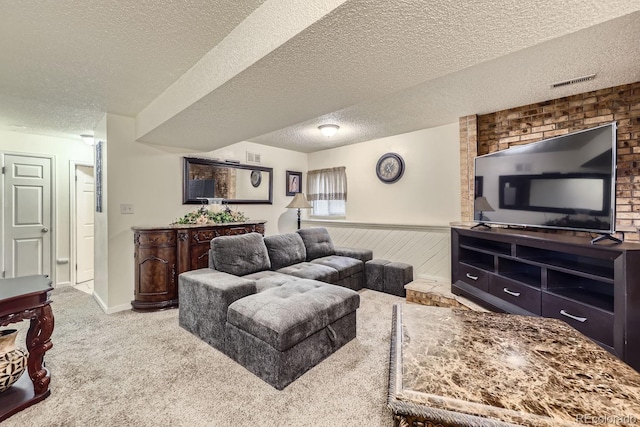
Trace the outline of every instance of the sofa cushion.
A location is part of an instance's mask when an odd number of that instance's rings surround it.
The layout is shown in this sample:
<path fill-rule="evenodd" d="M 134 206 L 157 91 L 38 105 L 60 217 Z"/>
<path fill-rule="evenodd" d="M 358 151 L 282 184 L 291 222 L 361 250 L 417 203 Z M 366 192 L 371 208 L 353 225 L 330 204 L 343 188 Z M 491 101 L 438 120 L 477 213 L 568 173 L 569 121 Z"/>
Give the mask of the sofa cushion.
<path fill-rule="evenodd" d="M 262 271 L 242 276 L 242 278 L 251 280 L 255 282 L 257 292 L 261 292 L 267 289 L 279 286 L 290 281 L 302 280 L 298 277 L 268 270 L 264 270 L 266 271 Z"/>
<path fill-rule="evenodd" d="M 298 229 L 297 232 L 303 240 L 306 250 L 306 260 L 310 261 L 314 259 L 335 254 L 335 249 L 327 229 L 319 227 L 321 228 Z"/>
<path fill-rule="evenodd" d="M 277 270 L 306 260 L 306 249 L 302 239 L 298 233 L 287 233 L 287 234 L 267 236 L 263 239 L 267 248 L 272 270 Z"/>
<path fill-rule="evenodd" d="M 364 268 L 364 264 L 361 260 L 343 256 L 332 255 L 315 259 L 311 263 L 327 266 L 335 269 L 338 273 L 338 280 L 341 280 L 347 277 L 363 272 Z"/>
<path fill-rule="evenodd" d="M 258 294 L 248 296 L 231 304 L 228 310 L 227 322 L 267 343 L 278 351 L 285 351 L 321 329 L 356 310 L 359 306 L 360 297 L 358 293 L 352 290 L 311 280 L 299 280 L 292 282 L 286 283 L 278 287 L 266 290 Z"/>
<path fill-rule="evenodd" d="M 368 249 L 353 248 L 339 247 L 335 247 L 335 254 L 341 256 L 345 256 L 358 259 L 365 263 L 368 261 L 373 259 L 373 251 Z"/>
<path fill-rule="evenodd" d="M 328 283 L 335 283 L 338 279 L 338 271 L 331 267 L 319 264 L 316 264 L 308 262 L 303 262 L 279 269 L 277 272 L 306 279 L 317 280 Z"/>
<path fill-rule="evenodd" d="M 270 262 L 262 234 L 256 233 L 248 233 L 248 234 L 229 236 L 222 236 L 212 239 L 211 244 L 211 252 L 216 270 L 239 276 L 250 274 L 259 271 L 270 269 Z"/>

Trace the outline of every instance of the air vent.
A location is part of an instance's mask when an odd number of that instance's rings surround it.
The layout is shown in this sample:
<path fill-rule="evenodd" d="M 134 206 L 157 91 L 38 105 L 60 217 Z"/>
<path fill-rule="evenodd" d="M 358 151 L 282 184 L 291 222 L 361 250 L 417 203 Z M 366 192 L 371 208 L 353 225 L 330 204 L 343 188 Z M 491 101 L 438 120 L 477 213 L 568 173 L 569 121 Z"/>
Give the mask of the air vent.
<path fill-rule="evenodd" d="M 595 78 L 596 74 L 592 74 L 590 75 L 581 77 L 555 83 L 551 85 L 551 88 L 557 88 L 565 86 L 584 82 L 592 80 Z"/>
<path fill-rule="evenodd" d="M 261 161 L 261 155 L 258 153 L 252 153 L 247 151 L 246 154 L 246 160 L 247 162 L 256 163 L 260 163 Z"/>

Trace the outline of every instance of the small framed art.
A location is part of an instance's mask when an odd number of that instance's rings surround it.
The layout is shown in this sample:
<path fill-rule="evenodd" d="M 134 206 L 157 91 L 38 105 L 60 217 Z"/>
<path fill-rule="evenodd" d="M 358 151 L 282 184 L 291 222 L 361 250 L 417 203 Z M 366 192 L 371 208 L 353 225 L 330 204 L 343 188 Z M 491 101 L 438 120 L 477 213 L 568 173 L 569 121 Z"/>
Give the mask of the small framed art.
<path fill-rule="evenodd" d="M 301 191 L 302 172 L 286 171 L 286 196 L 293 196 L 297 193 L 300 193 Z"/>
<path fill-rule="evenodd" d="M 95 192 L 96 212 L 102 212 L 102 170 L 103 166 L 102 161 L 102 149 L 103 143 L 99 140 L 95 146 L 95 166 L 96 164 L 95 173 L 96 173 L 95 180 L 96 190 Z"/>

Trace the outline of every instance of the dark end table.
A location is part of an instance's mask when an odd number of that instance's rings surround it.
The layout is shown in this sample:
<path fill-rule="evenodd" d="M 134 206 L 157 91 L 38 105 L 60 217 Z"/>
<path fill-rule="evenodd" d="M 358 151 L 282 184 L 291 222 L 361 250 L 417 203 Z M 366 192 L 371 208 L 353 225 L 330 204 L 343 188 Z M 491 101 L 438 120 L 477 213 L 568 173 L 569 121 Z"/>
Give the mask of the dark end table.
<path fill-rule="evenodd" d="M 30 320 L 30 326 L 26 339 L 26 345 L 29 355 L 27 364 L 28 370 L 28 375 L 23 374 L 19 380 L 7 390 L 0 394 L 0 422 L 31 405 L 41 401 L 49 396 L 50 373 L 43 365 L 45 352 L 49 350 L 53 345 L 50 340 L 54 327 L 54 319 L 50 303 L 51 281 L 48 277 L 41 275 L 36 275 L 0 280 L 0 327 L 26 320 Z"/>

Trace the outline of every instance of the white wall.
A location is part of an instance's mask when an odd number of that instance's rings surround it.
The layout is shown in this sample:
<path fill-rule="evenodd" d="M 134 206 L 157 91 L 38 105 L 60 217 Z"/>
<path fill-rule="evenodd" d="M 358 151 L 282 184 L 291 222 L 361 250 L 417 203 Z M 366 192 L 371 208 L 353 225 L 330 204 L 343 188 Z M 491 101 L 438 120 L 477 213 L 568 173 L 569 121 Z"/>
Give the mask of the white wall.
<path fill-rule="evenodd" d="M 389 224 L 448 225 L 451 221 L 460 221 L 459 126 L 455 123 L 448 125 L 412 132 L 309 154 L 308 159 L 308 170 L 341 166 L 346 166 L 348 193 L 346 219 L 350 221 Z M 375 168 L 379 157 L 388 151 L 400 154 L 405 162 L 405 173 L 399 181 L 387 185 L 377 178 Z"/>
<path fill-rule="evenodd" d="M 55 182 L 54 192 L 55 218 L 53 233 L 53 255 L 51 276 L 55 286 L 62 286 L 71 284 L 71 276 L 72 245 L 70 241 L 71 214 L 70 187 L 72 183 L 72 162 L 93 164 L 93 149 L 79 139 L 67 139 L 7 131 L 0 131 L 0 151 L 7 153 L 48 155 L 53 157 L 52 168 L 53 178 Z"/>
<path fill-rule="evenodd" d="M 184 214 L 197 208 L 196 205 L 182 205 L 182 182 L 183 166 L 182 157 L 199 154 L 173 148 L 135 142 L 135 119 L 111 114 L 107 114 L 104 139 L 106 143 L 106 183 L 103 187 L 105 212 L 96 219 L 96 256 L 96 277 L 95 288 L 96 298 L 106 312 L 128 309 L 134 293 L 133 233 L 130 227 L 147 225 L 158 226 L 168 225 Z M 306 154 L 246 142 L 242 142 L 210 153 L 200 153 L 211 157 L 238 160 L 245 164 L 246 151 L 261 154 L 261 165 L 274 168 L 273 205 L 232 205 L 231 209 L 243 211 L 249 218 L 266 220 L 265 234 L 276 234 L 294 231 L 296 227 L 295 212 L 284 207 L 293 199 L 285 195 L 285 180 L 286 170 L 306 171 Z M 120 214 L 120 204 L 133 204 L 134 214 Z M 102 133 L 96 128 L 96 136 Z"/>
<path fill-rule="evenodd" d="M 409 223 L 435 225 L 447 224 L 460 219 L 459 160 L 458 125 L 454 124 L 338 148 L 309 155 L 247 142 L 242 142 L 208 153 L 198 153 L 135 142 L 135 119 L 108 113 L 94 134 L 106 141 L 105 174 L 103 187 L 105 212 L 96 218 L 96 298 L 107 313 L 129 308 L 134 292 L 133 226 L 149 225 L 162 226 L 169 224 L 187 212 L 194 210 L 196 206 L 182 204 L 182 156 L 203 155 L 245 163 L 247 151 L 261 155 L 261 165 L 274 168 L 273 205 L 233 205 L 231 209 L 243 211 L 249 218 L 266 220 L 265 235 L 293 232 L 296 228 L 296 211 L 285 207 L 293 198 L 286 195 L 286 170 L 303 172 L 303 188 L 305 188 L 307 169 L 346 165 L 349 183 L 348 219 L 356 221 L 376 221 L 386 223 Z M 381 183 L 375 176 L 375 165 L 379 155 L 389 151 L 397 152 L 405 158 L 407 170 L 400 181 L 391 185 Z M 120 204 L 134 205 L 134 214 L 120 214 Z"/>
<path fill-rule="evenodd" d="M 286 170 L 303 172 L 306 177 L 307 165 L 307 154 L 248 142 L 240 142 L 206 154 L 210 156 L 226 160 L 237 160 L 244 164 L 247 151 L 261 155 L 261 166 L 273 167 L 273 205 L 232 205 L 232 209 L 242 211 L 252 219 L 266 219 L 265 235 L 280 234 L 295 231 L 297 227 L 297 218 L 296 211 L 285 207 L 293 198 L 293 196 L 286 196 Z"/>
<path fill-rule="evenodd" d="M 94 137 L 96 141 L 102 141 L 102 169 L 101 173 L 102 187 L 102 212 L 94 212 L 94 289 L 93 296 L 105 311 L 107 311 L 108 303 L 108 292 L 109 288 L 108 275 L 109 262 L 108 253 L 109 246 L 108 229 L 108 198 L 105 196 L 108 192 L 108 178 L 109 174 L 107 153 L 108 147 L 106 142 L 107 128 L 107 115 L 104 115 L 94 131 Z M 94 180 L 98 180 L 98 168 L 94 169 Z"/>
<path fill-rule="evenodd" d="M 459 123 L 407 133 L 309 154 L 309 170 L 340 166 L 346 166 L 348 186 L 348 194 L 346 220 L 330 222 L 311 218 L 303 223 L 305 227 L 321 226 L 326 227 L 336 245 L 341 246 L 366 248 L 372 250 L 374 257 L 407 263 L 414 267 L 414 277 L 445 282 L 449 282 L 451 268 L 449 223 L 460 219 Z M 405 173 L 399 181 L 389 184 L 382 183 L 376 176 L 376 164 L 381 155 L 388 152 L 399 153 L 405 161 Z"/>

